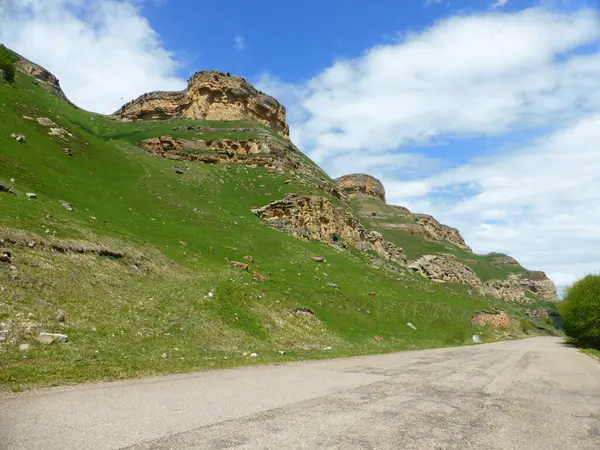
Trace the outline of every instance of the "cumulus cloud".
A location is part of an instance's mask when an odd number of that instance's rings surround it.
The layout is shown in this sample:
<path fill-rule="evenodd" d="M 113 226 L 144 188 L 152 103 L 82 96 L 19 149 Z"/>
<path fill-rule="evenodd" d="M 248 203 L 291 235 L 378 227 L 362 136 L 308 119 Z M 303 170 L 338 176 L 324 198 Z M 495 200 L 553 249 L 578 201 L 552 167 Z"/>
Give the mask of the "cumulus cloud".
<path fill-rule="evenodd" d="M 126 102 L 146 92 L 154 90 L 178 90 L 185 87 L 185 82 L 176 76 L 177 63 L 172 54 L 165 50 L 160 41 L 159 37 L 134 4 L 128 1 L 109 0 L 3 0 L 0 12 L 2 23 L 0 30 L 0 41 L 17 52 L 45 67 L 59 77 L 64 91 L 73 102 L 82 107 L 96 112 L 109 113 L 113 112 Z"/>
<path fill-rule="evenodd" d="M 582 9 L 568 12 L 534 7 L 514 13 L 492 12 L 451 17 L 421 31 L 406 34 L 401 40 L 372 48 L 356 59 L 340 60 L 297 88 L 301 98 L 289 99 L 296 121 L 292 121 L 292 138 L 333 176 L 358 170 L 370 173 L 383 179 L 390 200 L 421 212 L 428 212 L 461 229 L 470 245 L 478 252 L 502 251 L 517 257 L 524 265 L 552 273 L 560 283 L 600 268 L 593 250 L 600 248 L 600 147 L 600 115 L 600 55 L 598 48 L 600 21 L 596 10 Z M 452 155 L 476 137 L 477 142 L 496 142 L 495 156 L 477 157 L 458 163 Z M 534 141 L 522 138 L 526 134 L 538 136 Z"/>

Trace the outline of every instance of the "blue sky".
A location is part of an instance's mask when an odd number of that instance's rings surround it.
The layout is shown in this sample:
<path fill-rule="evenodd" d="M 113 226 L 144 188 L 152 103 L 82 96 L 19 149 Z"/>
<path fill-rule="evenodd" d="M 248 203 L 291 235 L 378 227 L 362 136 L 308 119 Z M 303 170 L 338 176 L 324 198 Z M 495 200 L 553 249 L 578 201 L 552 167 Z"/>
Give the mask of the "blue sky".
<path fill-rule="evenodd" d="M 600 62 L 600 6 L 597 0 L 391 0 L 366 2 L 334 0 L 291 2 L 260 1 L 124 0 L 6 0 L 0 3 L 0 41 L 57 74 L 67 95 L 77 104 L 95 112 L 110 113 L 129 100 L 151 90 L 179 90 L 185 88 L 187 78 L 197 70 L 214 69 L 241 75 L 286 104 L 293 141 L 332 176 L 355 172 L 366 172 L 383 180 L 390 202 L 430 214 L 459 229 L 476 252 L 500 251 L 513 255 L 529 268 L 544 270 L 561 286 L 590 272 L 600 272 Z"/>

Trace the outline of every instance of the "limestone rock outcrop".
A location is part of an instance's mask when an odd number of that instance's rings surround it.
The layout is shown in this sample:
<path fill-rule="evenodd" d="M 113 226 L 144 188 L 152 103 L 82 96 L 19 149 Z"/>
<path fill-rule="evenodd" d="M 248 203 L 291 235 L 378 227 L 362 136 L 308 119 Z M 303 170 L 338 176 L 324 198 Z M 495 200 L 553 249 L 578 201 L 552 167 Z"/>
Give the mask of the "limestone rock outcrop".
<path fill-rule="evenodd" d="M 199 71 L 189 79 L 187 88 L 183 91 L 177 92 L 154 92 L 145 94 L 126 104 L 112 115 L 124 120 L 160 120 L 176 118 L 195 120 L 236 121 L 242 120 L 260 123 L 268 126 L 282 137 L 289 139 L 289 128 L 286 122 L 286 109 L 276 99 L 261 92 L 248 83 L 243 78 L 215 71 Z"/>
<path fill-rule="evenodd" d="M 313 240 L 319 240 L 330 245 L 338 245 L 342 243 L 346 243 L 364 251 L 375 251 L 382 259 L 405 265 L 407 261 L 402 249 L 385 240 L 380 233 L 374 231 L 368 232 L 353 215 L 341 207 L 335 205 L 325 197 L 315 196 L 302 196 L 294 194 L 288 194 L 281 199 L 270 203 L 264 207 L 253 210 L 253 213 L 267 221 L 272 227 L 288 233 L 295 237 Z"/>
<path fill-rule="evenodd" d="M 548 278 L 544 272 L 538 271 L 526 271 L 528 272 L 509 274 L 508 279 L 509 281 L 519 285 L 522 289 L 535 295 L 546 301 L 553 302 L 559 302 L 560 300 L 557 294 L 556 288 L 553 282 Z"/>
<path fill-rule="evenodd" d="M 445 240 L 467 251 L 471 252 L 470 247 L 465 242 L 458 229 L 442 224 L 433 217 L 426 214 L 412 214 L 418 224 L 422 227 L 426 236 L 427 237 L 434 240 Z"/>
<path fill-rule="evenodd" d="M 364 195 L 378 198 L 385 203 L 385 190 L 383 185 L 377 178 L 364 174 L 349 174 L 341 177 L 335 180 L 337 183 L 341 191 L 350 198 L 360 195 Z"/>
<path fill-rule="evenodd" d="M 471 326 L 486 326 L 494 328 L 506 328 L 510 326 L 511 318 L 503 311 L 495 310 L 497 311 L 477 311 L 473 316 L 471 322 Z"/>
<path fill-rule="evenodd" d="M 519 284 L 509 280 L 489 280 L 484 283 L 480 290 L 483 295 L 502 299 L 507 301 L 523 303 L 529 302 L 529 299 L 525 295 L 523 288 Z"/>
<path fill-rule="evenodd" d="M 436 254 L 432 255 L 424 255 L 409 265 L 409 269 L 419 273 L 425 277 L 433 281 L 466 284 L 471 285 L 478 288 L 481 287 L 482 283 L 473 270 L 458 260 L 457 257 L 451 254 Z"/>
<path fill-rule="evenodd" d="M 77 108 L 67 97 L 62 90 L 58 79 L 50 72 L 44 68 L 15 53 L 17 57 L 16 68 L 27 75 L 34 77 L 39 85 L 49 91 L 54 95 L 74 107 Z"/>
<path fill-rule="evenodd" d="M 485 256 L 491 259 L 491 264 L 497 266 L 503 266 L 507 265 L 512 266 L 520 266 L 519 262 L 514 258 L 505 254 L 492 252 Z"/>

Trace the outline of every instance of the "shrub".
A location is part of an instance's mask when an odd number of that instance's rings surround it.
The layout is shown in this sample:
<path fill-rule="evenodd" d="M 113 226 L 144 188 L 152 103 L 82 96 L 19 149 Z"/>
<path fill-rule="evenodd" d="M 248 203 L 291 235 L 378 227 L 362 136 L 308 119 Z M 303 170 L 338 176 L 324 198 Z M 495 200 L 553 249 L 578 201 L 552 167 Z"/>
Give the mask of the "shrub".
<path fill-rule="evenodd" d="M 0 44 L 0 69 L 3 73 L 6 80 L 10 83 L 14 82 L 16 72 L 15 63 L 16 59 L 14 54 L 4 46 Z"/>
<path fill-rule="evenodd" d="M 600 348 L 600 275 L 589 275 L 584 278 L 574 283 L 571 287 L 567 289 L 564 301 L 559 306 L 559 311 L 562 317 L 565 331 L 567 335 L 577 341 L 580 345 L 598 348 Z"/>

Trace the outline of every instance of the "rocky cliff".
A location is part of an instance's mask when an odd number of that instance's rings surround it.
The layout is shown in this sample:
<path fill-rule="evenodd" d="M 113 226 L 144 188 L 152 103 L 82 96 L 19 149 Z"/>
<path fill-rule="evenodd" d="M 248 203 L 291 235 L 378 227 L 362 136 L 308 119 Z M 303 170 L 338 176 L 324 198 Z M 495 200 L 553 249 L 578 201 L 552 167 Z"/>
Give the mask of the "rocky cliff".
<path fill-rule="evenodd" d="M 43 88 L 48 90 L 54 95 L 75 108 L 77 108 L 67 97 L 62 90 L 58 79 L 49 71 L 37 64 L 32 62 L 18 54 L 13 52 L 17 58 L 16 67 L 18 71 L 35 78 L 37 83 Z"/>
<path fill-rule="evenodd" d="M 261 92 L 248 83 L 243 78 L 215 71 L 199 71 L 189 79 L 187 89 L 180 92 L 156 92 L 145 94 L 121 107 L 114 115 L 123 120 L 160 120 L 174 118 L 181 118 L 191 120 L 236 121 L 249 121 L 267 125 L 282 137 L 289 139 L 289 128 L 286 122 L 286 110 L 277 100 Z"/>
<path fill-rule="evenodd" d="M 385 196 L 385 190 L 383 185 L 377 178 L 364 174 L 352 174 L 343 176 L 335 180 L 337 182 L 340 189 L 344 194 L 351 198 L 360 195 L 364 195 L 378 198 L 379 199 L 384 202 L 386 201 Z"/>
<path fill-rule="evenodd" d="M 444 240 L 470 252 L 472 250 L 467 245 L 457 229 L 440 223 L 436 219 L 429 215 L 425 214 L 415 214 L 410 212 L 407 208 L 400 206 L 391 206 L 398 212 L 405 216 L 410 221 L 398 223 L 387 222 L 381 225 L 386 228 L 400 229 L 409 233 L 423 237 L 429 240 L 438 241 Z M 376 178 L 372 176 L 364 174 L 351 174 L 340 177 L 335 180 L 341 192 L 350 198 L 354 198 L 358 196 L 375 198 L 381 200 L 384 204 L 386 201 L 386 196 L 383 184 Z"/>
<path fill-rule="evenodd" d="M 314 196 L 302 196 L 290 194 L 281 199 L 270 203 L 264 207 L 253 210 L 255 214 L 265 220 L 275 228 L 288 233 L 295 237 L 310 240 L 319 240 L 329 245 L 339 246 L 350 245 L 364 251 L 373 251 L 385 260 L 405 265 L 407 261 L 403 251 L 392 243 L 386 241 L 380 233 L 366 230 L 352 214 L 342 207 L 334 205 L 331 201 L 324 197 Z"/>

